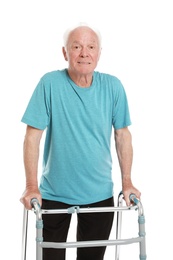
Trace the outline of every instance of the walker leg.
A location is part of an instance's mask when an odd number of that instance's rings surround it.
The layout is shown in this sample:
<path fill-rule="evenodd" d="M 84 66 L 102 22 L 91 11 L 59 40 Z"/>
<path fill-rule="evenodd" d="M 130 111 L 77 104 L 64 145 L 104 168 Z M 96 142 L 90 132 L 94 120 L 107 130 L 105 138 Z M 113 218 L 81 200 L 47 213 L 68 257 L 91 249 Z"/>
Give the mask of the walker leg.
<path fill-rule="evenodd" d="M 139 236 L 143 238 L 141 242 L 140 243 L 140 257 L 139 255 L 140 260 L 146 260 L 147 256 L 146 255 L 146 247 L 145 234 L 146 236 L 145 229 L 145 219 L 144 215 L 142 215 L 138 217 L 139 229 Z"/>
<path fill-rule="evenodd" d="M 122 218 L 122 211 L 117 211 L 116 229 L 116 239 L 120 239 L 121 238 L 121 234 Z M 115 260 L 119 260 L 119 257 L 120 247 L 121 246 L 117 245 L 115 247 Z M 117 206 L 120 207 L 122 206 L 123 202 L 123 195 L 121 192 L 118 197 L 118 199 Z"/>
<path fill-rule="evenodd" d="M 36 260 L 42 260 L 42 253 L 43 249 L 41 245 L 41 244 L 43 241 L 43 235 L 42 237 L 43 229 L 43 220 L 41 219 L 37 219 L 36 222 Z"/>
<path fill-rule="evenodd" d="M 25 207 L 24 209 L 23 218 L 23 224 L 22 239 L 22 254 L 21 258 L 22 260 L 26 260 L 26 254 L 27 240 L 27 236 L 28 220 L 28 211 Z"/>

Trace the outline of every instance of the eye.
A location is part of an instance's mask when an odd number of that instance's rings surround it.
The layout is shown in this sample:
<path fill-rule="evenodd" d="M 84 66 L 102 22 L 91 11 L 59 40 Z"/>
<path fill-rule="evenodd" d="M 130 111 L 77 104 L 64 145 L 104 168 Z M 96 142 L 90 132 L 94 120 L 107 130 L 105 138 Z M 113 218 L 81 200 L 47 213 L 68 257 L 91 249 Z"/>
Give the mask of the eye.
<path fill-rule="evenodd" d="M 73 44 L 72 49 L 76 50 L 80 50 L 81 48 L 81 46 L 79 45 L 74 45 Z"/>

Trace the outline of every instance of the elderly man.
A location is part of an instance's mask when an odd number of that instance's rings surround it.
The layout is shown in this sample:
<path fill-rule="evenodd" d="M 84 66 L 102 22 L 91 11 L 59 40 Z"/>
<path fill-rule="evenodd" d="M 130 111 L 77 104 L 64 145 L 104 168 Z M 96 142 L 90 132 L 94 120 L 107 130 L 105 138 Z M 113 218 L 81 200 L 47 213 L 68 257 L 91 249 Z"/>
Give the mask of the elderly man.
<path fill-rule="evenodd" d="M 82 207 L 101 207 L 114 205 L 113 198 L 112 163 L 110 147 L 112 129 L 114 130 L 115 144 L 122 177 L 122 189 L 126 203 L 129 205 L 129 196 L 132 192 L 140 199 L 140 192 L 133 186 L 131 178 L 131 169 L 133 153 L 130 133 L 127 127 L 131 124 L 126 93 L 119 79 L 114 76 L 95 71 L 101 52 L 101 37 L 97 31 L 87 26 L 78 26 L 67 32 L 64 38 L 63 56 L 68 63 L 68 68 L 47 73 L 41 78 L 32 96 L 21 121 L 28 125 L 24 142 L 24 161 L 26 176 L 26 188 L 20 200 L 27 209 L 31 209 L 30 201 L 33 197 L 38 199 L 44 209 L 53 209 L 68 208 L 75 205 Z M 78 215 L 77 240 L 91 240 L 108 239 L 110 234 L 113 221 L 113 213 L 87 213 Z M 66 241 L 71 218 L 71 214 L 61 214 L 57 215 L 43 215 L 44 225 L 43 235 L 45 241 Z M 100 260 L 104 258 L 105 246 L 95 248 L 77 248 L 77 260 Z M 43 249 L 43 260 L 65 260 L 65 249 Z M 37 177 L 40 140 L 46 128 L 46 137 L 44 147 L 43 170 L 39 186 Z"/>

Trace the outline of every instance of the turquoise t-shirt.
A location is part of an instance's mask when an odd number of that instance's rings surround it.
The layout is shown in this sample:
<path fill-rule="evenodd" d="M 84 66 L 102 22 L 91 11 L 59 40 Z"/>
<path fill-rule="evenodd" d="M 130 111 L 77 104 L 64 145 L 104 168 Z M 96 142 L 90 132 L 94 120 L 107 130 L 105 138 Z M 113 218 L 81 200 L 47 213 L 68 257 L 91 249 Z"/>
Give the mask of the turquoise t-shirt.
<path fill-rule="evenodd" d="M 131 124 L 129 113 L 128 104 L 124 88 L 119 80 L 115 77 L 104 73 L 94 72 L 92 84 L 89 88 L 82 88 L 76 85 L 70 78 L 66 69 L 63 70 L 50 72 L 44 75 L 40 80 L 33 94 L 22 118 L 22 122 L 39 129 L 46 130 L 46 135 L 43 159 L 43 170 L 40 182 L 40 190 L 43 198 L 45 199 L 58 201 L 73 205 L 81 205 L 88 204 L 104 200 L 113 196 L 112 165 L 112 160 L 110 148 L 112 128 L 118 129 L 126 127 Z"/>

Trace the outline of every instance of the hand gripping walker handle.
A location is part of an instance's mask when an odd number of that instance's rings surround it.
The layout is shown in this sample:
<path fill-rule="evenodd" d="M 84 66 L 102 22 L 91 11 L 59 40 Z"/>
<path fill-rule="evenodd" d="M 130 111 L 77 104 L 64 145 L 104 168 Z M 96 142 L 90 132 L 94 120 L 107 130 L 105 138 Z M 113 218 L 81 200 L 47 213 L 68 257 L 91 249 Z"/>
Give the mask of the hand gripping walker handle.
<path fill-rule="evenodd" d="M 39 202 L 37 198 L 32 198 L 30 204 L 31 202 L 31 206 L 35 209 L 39 207 L 40 209 L 40 205 Z"/>
<path fill-rule="evenodd" d="M 132 195 L 131 193 L 129 197 L 130 201 L 131 201 L 135 204 L 137 205 L 139 203 L 139 199 L 137 198 L 135 194 L 132 193 Z"/>

